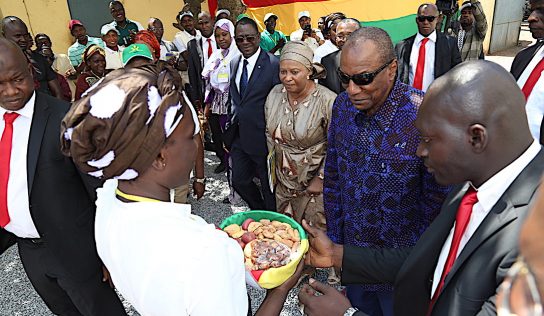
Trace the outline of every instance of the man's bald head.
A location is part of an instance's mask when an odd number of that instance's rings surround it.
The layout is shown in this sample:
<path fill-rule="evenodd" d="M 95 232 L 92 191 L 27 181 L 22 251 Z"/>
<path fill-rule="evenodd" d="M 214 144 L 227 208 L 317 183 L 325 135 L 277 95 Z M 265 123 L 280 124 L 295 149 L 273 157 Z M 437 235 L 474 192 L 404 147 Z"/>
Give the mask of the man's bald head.
<path fill-rule="evenodd" d="M 32 75 L 31 66 L 23 52 L 15 43 L 4 38 L 0 38 L 0 107 L 10 111 L 15 111 L 24 107 L 26 103 L 30 98 L 34 90 L 34 83 Z"/>
<path fill-rule="evenodd" d="M 439 10 L 437 6 L 435 4 L 431 3 L 423 3 L 425 4 L 421 4 L 418 8 L 417 13 L 419 16 L 424 11 L 433 12 L 437 14 L 438 14 Z"/>
<path fill-rule="evenodd" d="M 423 138 L 417 152 L 433 170 L 438 181 L 444 184 L 452 184 L 471 181 L 478 186 L 516 159 L 528 148 L 532 141 L 524 108 L 525 100 L 518 86 L 511 75 L 499 65 L 484 61 L 475 61 L 461 64 L 434 81 L 427 92 L 419 111 L 416 126 L 421 133 Z"/>

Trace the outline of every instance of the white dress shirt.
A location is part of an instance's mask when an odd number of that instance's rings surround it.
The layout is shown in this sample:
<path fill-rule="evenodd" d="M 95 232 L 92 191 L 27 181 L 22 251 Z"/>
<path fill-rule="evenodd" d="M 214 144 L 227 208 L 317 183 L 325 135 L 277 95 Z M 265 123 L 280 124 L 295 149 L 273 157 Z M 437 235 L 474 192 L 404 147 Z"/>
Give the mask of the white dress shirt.
<path fill-rule="evenodd" d="M 208 49 L 209 45 L 206 37 L 202 36 L 202 43 L 201 48 L 202 50 L 203 62 L 202 66 L 206 65 L 206 64 L 208 60 Z M 212 34 L 209 39 L 211 39 L 210 44 L 211 42 L 212 49 L 212 53 L 218 50 L 217 45 L 215 38 L 216 37 Z"/>
<path fill-rule="evenodd" d="M 13 123 L 13 129 L 12 148 L 10 160 L 10 175 L 8 180 L 7 199 L 8 212 L 10 217 L 10 221 L 5 227 L 6 230 L 22 238 L 41 238 L 31 218 L 30 209 L 27 175 L 27 152 L 31 126 L 35 104 L 35 99 L 36 93 L 34 92 L 32 96 L 23 108 L 15 112 L 20 114 Z M 3 116 L 7 111 L 0 107 L 0 135 L 4 132 L 5 124 Z"/>
<path fill-rule="evenodd" d="M 422 87 L 422 91 L 426 92 L 431 83 L 434 81 L 435 53 L 436 40 L 437 36 L 436 31 L 435 31 L 428 36 L 429 40 L 427 42 L 425 46 L 425 65 L 424 69 Z M 415 37 L 410 56 L 410 68 L 409 77 L 410 85 L 413 86 L 415 74 L 417 67 L 420 46 L 422 41 L 425 37 L 419 33 Z"/>
<path fill-rule="evenodd" d="M 247 69 L 248 75 L 248 82 L 250 81 L 251 77 L 253 71 L 261 51 L 261 50 L 260 46 L 254 55 L 247 59 L 248 61 Z M 239 92 L 240 90 L 240 82 L 244 64 L 244 60 L 247 60 L 242 56 L 239 63 L 237 72 L 236 77 L 236 84 L 237 86 Z"/>
<path fill-rule="evenodd" d="M 248 302 L 245 281 L 244 255 L 239 245 L 225 233 L 196 215 L 191 214 L 191 205 L 185 204 L 162 202 L 122 202 L 116 198 L 117 180 L 107 180 L 103 187 L 97 190 L 98 195 L 95 225 L 95 237 L 98 254 L 109 271 L 117 289 L 135 308 L 142 315 L 161 315 L 166 316 L 183 315 L 202 316 L 215 315 L 238 316 L 247 314 Z"/>
<path fill-rule="evenodd" d="M 544 115 L 544 76 L 541 76 L 534 86 L 526 104 L 526 112 L 531 133 L 535 139 L 540 141 L 540 131 L 541 125 Z M 519 87 L 522 89 L 533 70 L 544 56 L 544 45 L 537 52 L 531 61 L 527 66 L 517 81 Z"/>
<path fill-rule="evenodd" d="M 534 141 L 529 148 L 518 158 L 489 179 L 478 188 L 476 189 L 478 201 L 473 207 L 470 219 L 466 229 L 462 236 L 456 256 L 457 258 L 487 215 L 516 178 L 540 151 L 541 147 L 538 142 Z M 443 246 L 434 273 L 431 295 L 431 299 L 438 286 L 444 266 L 448 256 L 452 241 L 455 227 L 455 223 L 450 231 L 450 233 Z"/>
<path fill-rule="evenodd" d="M 331 42 L 330 40 L 326 40 L 324 44 L 315 49 L 314 54 L 313 62 L 321 63 L 322 58 L 334 52 L 338 51 L 338 47 Z"/>

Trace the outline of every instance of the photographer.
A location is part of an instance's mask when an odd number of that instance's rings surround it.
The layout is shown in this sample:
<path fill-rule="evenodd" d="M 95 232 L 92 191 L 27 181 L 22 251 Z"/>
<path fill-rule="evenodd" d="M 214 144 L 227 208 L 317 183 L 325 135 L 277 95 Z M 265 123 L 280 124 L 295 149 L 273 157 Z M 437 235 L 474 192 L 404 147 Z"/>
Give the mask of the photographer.
<path fill-rule="evenodd" d="M 301 28 L 291 33 L 290 38 L 291 41 L 304 41 L 314 50 L 325 42 L 322 34 L 320 30 L 311 28 L 311 19 L 309 11 L 302 11 L 298 13 L 298 21 Z"/>

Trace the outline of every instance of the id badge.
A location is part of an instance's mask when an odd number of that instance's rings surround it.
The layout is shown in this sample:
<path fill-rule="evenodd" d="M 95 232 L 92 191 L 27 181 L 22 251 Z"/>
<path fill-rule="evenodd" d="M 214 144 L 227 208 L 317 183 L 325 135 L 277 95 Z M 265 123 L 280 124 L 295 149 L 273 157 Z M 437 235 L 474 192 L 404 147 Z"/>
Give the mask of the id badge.
<path fill-rule="evenodd" d="M 228 83 L 229 81 L 229 74 L 224 67 L 218 74 L 218 82 L 221 83 Z"/>

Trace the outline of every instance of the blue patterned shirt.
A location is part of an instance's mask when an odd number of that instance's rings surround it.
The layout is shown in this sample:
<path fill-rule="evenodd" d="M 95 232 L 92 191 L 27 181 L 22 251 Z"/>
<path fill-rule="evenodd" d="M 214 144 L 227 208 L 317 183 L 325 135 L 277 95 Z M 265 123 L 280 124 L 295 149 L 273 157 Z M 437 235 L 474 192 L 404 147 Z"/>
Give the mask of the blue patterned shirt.
<path fill-rule="evenodd" d="M 341 93 L 334 103 L 328 138 L 328 147 L 325 165 L 324 202 L 328 236 L 336 243 L 353 245 L 372 248 L 400 248 L 413 246 L 439 212 L 443 201 L 449 189 L 438 185 L 431 174 L 427 172 L 422 160 L 416 156 L 416 150 L 421 136 L 414 125 L 418 109 L 423 97 L 423 92 L 397 81 L 385 103 L 371 116 L 367 116 L 365 112 L 357 110 L 350 101 L 346 92 Z M 381 285 L 367 285 L 367 289 L 386 290 L 392 287 Z"/>

